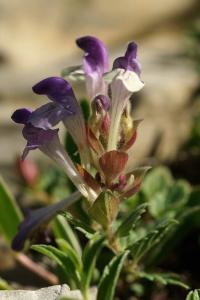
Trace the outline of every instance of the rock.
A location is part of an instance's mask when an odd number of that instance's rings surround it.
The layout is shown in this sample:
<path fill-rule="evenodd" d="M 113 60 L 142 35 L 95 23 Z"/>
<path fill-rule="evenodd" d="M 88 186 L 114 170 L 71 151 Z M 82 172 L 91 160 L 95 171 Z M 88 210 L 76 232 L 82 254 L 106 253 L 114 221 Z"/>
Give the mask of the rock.
<path fill-rule="evenodd" d="M 52 300 L 59 300 L 60 297 L 70 297 L 70 299 L 78 300 L 82 300 L 82 297 L 80 291 L 70 291 L 69 287 L 65 284 L 61 285 L 57 285 L 44 288 L 34 291 L 21 290 L 9 291 L 0 291 L 0 299 L 5 300 L 41 300 L 45 299 Z"/>

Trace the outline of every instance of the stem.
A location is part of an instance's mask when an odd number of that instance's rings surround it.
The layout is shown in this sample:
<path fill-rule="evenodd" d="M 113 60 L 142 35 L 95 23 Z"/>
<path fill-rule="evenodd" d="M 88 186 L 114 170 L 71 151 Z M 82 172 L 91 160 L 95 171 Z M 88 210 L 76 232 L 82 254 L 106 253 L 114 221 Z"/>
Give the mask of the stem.
<path fill-rule="evenodd" d="M 25 254 L 21 253 L 20 253 L 15 255 L 16 260 L 22 265 L 31 271 L 36 274 L 40 277 L 48 282 L 52 285 L 55 285 L 59 283 L 57 276 L 56 276 L 52 273 L 46 270 L 42 267 L 34 262 L 28 257 Z"/>
<path fill-rule="evenodd" d="M 110 225 L 107 229 L 108 240 L 108 244 L 109 246 L 116 255 L 120 252 L 120 247 L 119 242 L 116 237 L 116 236 L 113 235 L 112 227 Z"/>
<path fill-rule="evenodd" d="M 90 300 L 89 292 L 88 289 L 84 289 L 82 292 L 83 298 L 85 300 Z"/>

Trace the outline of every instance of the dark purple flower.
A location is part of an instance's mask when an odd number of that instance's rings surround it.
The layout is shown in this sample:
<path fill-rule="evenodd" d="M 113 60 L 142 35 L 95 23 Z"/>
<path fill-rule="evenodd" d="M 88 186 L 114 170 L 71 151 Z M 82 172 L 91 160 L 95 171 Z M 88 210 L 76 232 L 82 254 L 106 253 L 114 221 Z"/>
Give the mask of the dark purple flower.
<path fill-rule="evenodd" d="M 106 49 L 103 43 L 98 39 L 94 37 L 90 36 L 85 36 L 76 40 L 77 45 L 84 51 L 83 67 L 85 74 L 87 92 L 90 100 L 92 101 L 95 96 L 99 94 L 107 94 L 107 85 L 104 81 L 103 78 L 103 74 L 108 71 L 108 54 Z"/>
<path fill-rule="evenodd" d="M 31 212 L 25 217 L 24 221 L 20 224 L 18 233 L 15 237 L 12 242 L 12 249 L 18 251 L 22 249 L 26 240 L 27 239 L 32 236 L 37 229 L 48 222 L 60 212 L 67 209 L 68 207 L 79 199 L 81 194 L 78 190 L 71 195 L 67 198 L 49 206 L 37 209 Z"/>
<path fill-rule="evenodd" d="M 108 71 L 108 54 L 105 45 L 98 39 L 92 36 L 83 36 L 85 37 L 78 38 L 76 41 L 77 45 L 85 52 L 84 57 L 84 69 L 87 74 L 90 74 L 94 72 L 98 72 L 103 73 Z"/>
<path fill-rule="evenodd" d="M 52 130 L 50 129 L 46 130 L 32 126 L 33 125 L 29 124 L 27 126 L 26 124 L 22 131 L 24 137 L 27 141 L 27 144 L 24 150 L 24 152 L 22 158 L 24 159 L 27 155 L 30 150 L 33 150 L 41 147 L 46 144 L 50 143 L 54 138 L 57 138 L 58 133 L 58 129 Z"/>
<path fill-rule="evenodd" d="M 71 85 L 67 81 L 60 77 L 50 77 L 43 80 L 38 83 L 33 87 L 33 91 L 37 94 L 42 95 L 46 95 L 52 102 L 46 104 L 40 107 L 33 112 L 29 118 L 29 122 L 34 126 L 46 129 L 50 128 L 56 125 L 60 121 L 70 116 L 74 116 L 79 109 L 79 105 L 76 99 L 73 91 Z"/>
<path fill-rule="evenodd" d="M 137 59 L 136 60 L 137 54 L 137 47 L 136 43 L 132 42 L 130 43 L 129 43 L 125 54 L 124 56 L 116 58 L 113 64 L 113 69 L 117 69 L 118 68 L 133 71 L 139 75 L 140 75 L 141 71 L 141 66 Z"/>
<path fill-rule="evenodd" d="M 32 113 L 32 111 L 28 109 L 24 108 L 20 109 L 19 109 L 14 112 L 11 117 L 12 120 L 16 123 L 22 124 L 26 124 L 27 123 L 29 118 Z"/>
<path fill-rule="evenodd" d="M 23 160 L 27 155 L 30 150 L 33 150 L 38 148 L 46 144 L 50 143 L 53 139 L 57 138 L 58 129 L 53 130 L 49 129 L 46 130 L 41 128 L 38 128 L 34 126 L 30 123 L 30 119 L 33 113 L 29 110 L 24 108 L 23 109 L 19 109 L 15 111 L 11 117 L 13 121 L 17 123 L 24 124 L 24 127 L 22 131 L 23 135 L 27 142 L 27 144 L 24 150 L 22 157 Z"/>

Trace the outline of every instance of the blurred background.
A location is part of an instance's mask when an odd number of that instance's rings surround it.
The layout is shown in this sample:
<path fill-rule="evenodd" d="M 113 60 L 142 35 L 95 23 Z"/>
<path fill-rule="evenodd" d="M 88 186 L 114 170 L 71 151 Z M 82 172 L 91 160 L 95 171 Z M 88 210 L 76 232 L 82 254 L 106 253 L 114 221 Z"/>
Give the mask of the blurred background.
<path fill-rule="evenodd" d="M 31 88 L 35 83 L 48 76 L 60 75 L 60 71 L 67 66 L 78 65 L 82 58 L 82 53 L 75 45 L 75 38 L 85 35 L 93 35 L 104 41 L 110 52 L 110 66 L 115 57 L 124 53 L 128 42 L 133 40 L 139 45 L 138 58 L 142 65 L 142 78 L 145 83 L 145 88 L 133 98 L 134 117 L 144 119 L 139 130 L 139 135 L 135 148 L 135 159 L 138 165 L 145 160 L 153 166 L 164 164 L 168 166 L 176 177 L 183 177 L 196 187 L 200 182 L 200 72 L 200 2 L 196 0 L 170 0 L 166 1 L 154 0 L 125 0 L 121 1 L 111 0 L 8 0 L 0 0 L 0 163 L 1 173 L 9 184 L 12 180 L 11 189 L 16 191 L 14 178 L 18 176 L 15 169 L 16 156 L 20 154 L 25 143 L 21 135 L 21 127 L 12 123 L 10 116 L 15 109 L 22 107 L 36 108 L 45 99 L 33 94 Z M 33 159 L 47 161 L 37 152 L 31 155 Z"/>

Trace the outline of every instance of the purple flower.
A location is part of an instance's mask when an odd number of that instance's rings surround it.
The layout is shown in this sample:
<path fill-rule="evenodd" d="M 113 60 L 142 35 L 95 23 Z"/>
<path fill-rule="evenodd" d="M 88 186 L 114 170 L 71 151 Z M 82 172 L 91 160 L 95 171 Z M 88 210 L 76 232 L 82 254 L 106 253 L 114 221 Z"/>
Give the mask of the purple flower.
<path fill-rule="evenodd" d="M 26 240 L 27 239 L 33 235 L 37 229 L 43 225 L 48 222 L 60 212 L 67 209 L 68 207 L 79 199 L 81 195 L 79 191 L 76 191 L 71 195 L 67 198 L 56 203 L 48 206 L 46 207 L 40 208 L 30 212 L 25 218 L 23 222 L 20 224 L 18 232 L 12 242 L 12 249 L 18 251 L 22 249 Z"/>
<path fill-rule="evenodd" d="M 108 54 L 106 48 L 102 42 L 98 39 L 94 37 L 90 36 L 85 36 L 76 40 L 76 42 L 79 48 L 81 48 L 84 52 L 83 68 L 86 75 L 86 84 L 89 96 L 92 100 L 97 94 L 103 94 L 107 93 L 105 83 L 104 83 L 102 75 L 106 72 L 108 71 Z"/>
<path fill-rule="evenodd" d="M 28 122 L 28 118 L 29 120 L 31 113 L 32 115 L 32 110 L 24 108 L 16 110 L 12 115 L 11 118 L 15 123 L 24 124 L 24 125 Z"/>
<path fill-rule="evenodd" d="M 124 56 L 116 58 L 113 64 L 113 69 L 123 69 L 133 71 L 139 75 L 140 75 L 141 71 L 141 66 L 137 59 L 136 60 L 137 54 L 137 47 L 136 43 L 132 42 L 130 43 L 129 43 L 125 54 Z"/>
<path fill-rule="evenodd" d="M 31 110 L 23 108 L 24 109 L 19 109 L 15 111 L 11 117 L 13 121 L 17 123 L 24 124 L 24 127 L 22 131 L 23 135 L 27 142 L 27 144 L 24 150 L 22 157 L 24 160 L 26 156 L 27 156 L 29 151 L 35 149 L 40 148 L 46 144 L 47 144 L 53 139 L 57 137 L 57 134 L 58 130 L 53 130 L 49 129 L 45 130 L 44 129 L 35 127 L 31 124 L 30 123 L 29 119 L 30 119 L 32 114 Z"/>
<path fill-rule="evenodd" d="M 45 129 L 50 128 L 69 116 L 74 116 L 79 109 L 79 105 L 76 99 L 71 86 L 67 81 L 60 77 L 50 77 L 43 80 L 38 83 L 32 88 L 35 93 L 41 95 L 46 95 L 52 102 L 46 104 L 35 110 L 30 116 L 29 121 L 32 125 Z"/>
<path fill-rule="evenodd" d="M 79 48 L 80 48 L 85 52 L 84 57 L 84 69 L 87 74 L 89 74 L 97 71 L 98 72 L 104 73 L 108 71 L 108 54 L 105 45 L 98 39 L 94 37 L 90 36 L 83 36 L 85 37 L 77 38 L 76 42 Z"/>
<path fill-rule="evenodd" d="M 63 168 L 67 175 L 73 182 L 76 187 L 80 190 L 82 194 L 86 197 L 88 196 L 88 192 L 81 177 L 63 146 L 61 144 L 58 135 L 58 129 L 53 130 L 51 129 L 46 129 L 36 127 L 31 124 L 29 120 L 31 119 L 32 113 L 27 109 L 19 109 L 14 112 L 11 118 L 15 122 L 20 123 L 25 125 L 22 131 L 23 135 L 27 142 L 27 143 L 23 152 L 22 159 L 24 159 L 28 154 L 30 150 L 34 150 L 38 148 L 41 151 L 48 156 L 57 163 Z M 30 112 L 28 117 L 27 118 L 28 112 Z M 92 194 L 91 197 L 95 197 Z"/>
<path fill-rule="evenodd" d="M 45 104 L 34 111 L 30 116 L 29 121 L 33 126 L 45 129 L 51 128 L 61 121 L 63 122 L 66 128 L 74 140 L 79 150 L 82 162 L 87 167 L 89 160 L 89 156 L 88 152 L 86 139 L 85 124 L 83 114 L 80 106 L 75 96 L 71 86 L 67 81 L 60 77 L 50 77 L 43 80 L 38 83 L 33 87 L 33 91 L 37 94 L 42 95 L 46 95 L 52 102 Z"/>

